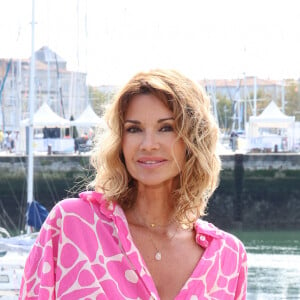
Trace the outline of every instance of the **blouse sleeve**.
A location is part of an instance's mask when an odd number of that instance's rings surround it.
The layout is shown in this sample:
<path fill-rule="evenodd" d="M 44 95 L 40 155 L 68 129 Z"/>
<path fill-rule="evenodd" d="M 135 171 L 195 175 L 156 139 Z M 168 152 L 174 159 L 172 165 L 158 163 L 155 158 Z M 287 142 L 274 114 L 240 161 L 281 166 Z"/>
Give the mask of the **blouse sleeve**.
<path fill-rule="evenodd" d="M 56 265 L 60 232 L 60 211 L 57 204 L 51 211 L 44 223 L 33 247 L 30 252 L 25 264 L 24 274 L 23 274 L 19 296 L 19 300 L 22 299 L 55 299 L 55 285 L 57 273 L 56 270 Z"/>
<path fill-rule="evenodd" d="M 236 292 L 235 297 L 234 299 L 239 300 L 245 300 L 247 295 L 247 274 L 248 270 L 247 261 L 247 254 L 245 250 L 244 246 L 242 246 L 241 257 L 241 266 L 237 284 Z"/>

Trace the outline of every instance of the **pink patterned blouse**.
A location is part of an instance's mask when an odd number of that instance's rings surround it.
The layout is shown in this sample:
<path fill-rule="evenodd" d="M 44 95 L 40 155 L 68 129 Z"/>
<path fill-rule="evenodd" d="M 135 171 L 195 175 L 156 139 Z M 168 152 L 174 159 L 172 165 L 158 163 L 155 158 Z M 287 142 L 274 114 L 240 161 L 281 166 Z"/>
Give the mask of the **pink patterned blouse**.
<path fill-rule="evenodd" d="M 94 192 L 85 192 L 80 194 L 80 199 L 67 199 L 60 202 L 53 208 L 43 226 L 26 262 L 19 299 L 60 299 L 64 300 L 85 299 L 95 299 L 99 300 L 108 299 L 159 299 L 159 295 L 149 272 L 138 250 L 133 242 L 123 210 L 116 203 L 109 206 L 101 194 Z M 196 240 L 200 247 L 205 249 L 202 257 L 189 278 L 175 299 L 246 299 L 247 258 L 243 244 L 235 237 L 218 229 L 209 223 L 200 220 L 195 223 Z"/>

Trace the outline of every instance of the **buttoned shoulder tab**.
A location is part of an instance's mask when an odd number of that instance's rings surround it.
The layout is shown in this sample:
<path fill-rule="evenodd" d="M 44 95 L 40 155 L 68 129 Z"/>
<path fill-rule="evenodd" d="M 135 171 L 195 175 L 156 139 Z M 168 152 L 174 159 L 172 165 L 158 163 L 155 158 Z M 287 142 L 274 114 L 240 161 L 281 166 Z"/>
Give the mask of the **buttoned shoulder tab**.
<path fill-rule="evenodd" d="M 79 195 L 80 198 L 87 201 L 95 201 L 101 203 L 103 201 L 105 201 L 102 193 L 100 193 L 93 191 L 83 191 L 85 192 L 81 192 Z"/>
<path fill-rule="evenodd" d="M 197 233 L 201 233 L 209 235 L 216 238 L 220 238 L 224 237 L 224 235 L 223 231 L 211 223 L 208 222 L 201 219 L 199 219 L 195 222 L 194 227 Z"/>
<path fill-rule="evenodd" d="M 203 220 L 199 219 L 194 223 L 194 228 L 196 232 L 196 242 L 203 248 L 207 248 L 212 240 L 215 238 L 219 239 L 224 237 L 222 231 L 215 226 L 213 224 Z"/>
<path fill-rule="evenodd" d="M 93 191 L 84 191 L 86 192 L 81 192 L 79 195 L 80 198 L 86 201 L 95 202 L 99 203 L 101 213 L 108 217 L 112 217 L 113 214 L 116 206 L 116 203 L 107 201 L 102 193 L 97 192 Z"/>

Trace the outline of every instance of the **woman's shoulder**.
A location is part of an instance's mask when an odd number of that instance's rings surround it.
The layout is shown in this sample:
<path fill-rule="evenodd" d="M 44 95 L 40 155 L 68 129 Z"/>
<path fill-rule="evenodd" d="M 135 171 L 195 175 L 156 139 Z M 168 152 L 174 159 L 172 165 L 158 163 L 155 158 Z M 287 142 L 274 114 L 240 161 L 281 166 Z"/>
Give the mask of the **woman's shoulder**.
<path fill-rule="evenodd" d="M 241 253 L 245 252 L 245 248 L 243 242 L 234 234 L 219 228 L 213 224 L 204 220 L 198 219 L 195 225 L 196 232 L 199 237 L 200 235 L 200 240 L 202 235 L 206 236 L 208 240 L 214 239 L 220 242 L 220 244 L 225 245 L 230 249 Z M 201 240 L 204 240 L 203 236 Z"/>
<path fill-rule="evenodd" d="M 79 193 L 78 197 L 66 198 L 60 201 L 53 207 L 52 212 L 60 215 L 73 214 L 82 214 L 90 212 L 91 213 L 100 212 L 106 216 L 110 216 L 114 209 L 114 205 L 110 205 L 110 204 L 105 198 L 103 194 L 98 192 L 92 191 L 85 191 L 80 193 Z"/>
<path fill-rule="evenodd" d="M 86 191 L 79 193 L 78 197 L 75 197 L 65 198 L 58 202 L 54 207 L 58 207 L 66 209 L 70 208 L 74 209 L 89 205 L 92 203 L 96 203 L 100 204 L 104 202 L 105 202 L 105 200 L 103 194 L 97 192 L 91 191 Z"/>

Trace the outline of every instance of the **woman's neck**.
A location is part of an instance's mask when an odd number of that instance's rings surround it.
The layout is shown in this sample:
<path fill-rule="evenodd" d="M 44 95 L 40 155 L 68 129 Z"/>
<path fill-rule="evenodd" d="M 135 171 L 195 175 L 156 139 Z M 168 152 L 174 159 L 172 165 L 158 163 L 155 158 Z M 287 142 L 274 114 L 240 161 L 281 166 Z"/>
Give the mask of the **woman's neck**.
<path fill-rule="evenodd" d="M 150 226 L 156 225 L 161 226 L 166 226 L 171 223 L 174 218 L 174 212 L 172 199 L 171 194 L 167 189 L 162 189 L 144 188 L 139 189 L 135 203 L 132 209 L 132 214 L 138 223 L 141 219 L 145 225 Z"/>

